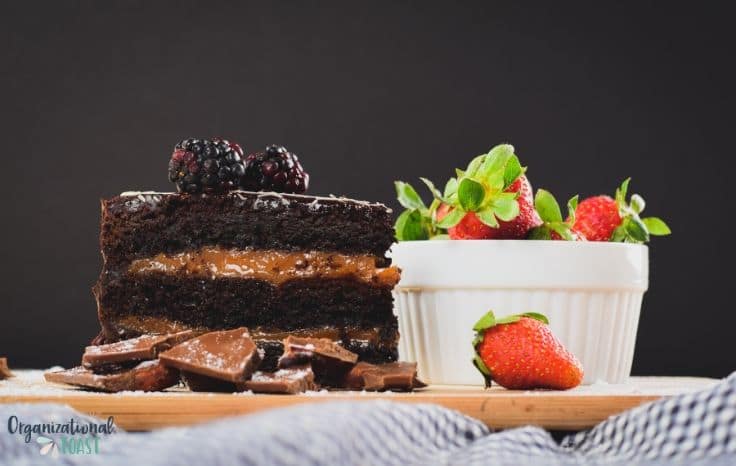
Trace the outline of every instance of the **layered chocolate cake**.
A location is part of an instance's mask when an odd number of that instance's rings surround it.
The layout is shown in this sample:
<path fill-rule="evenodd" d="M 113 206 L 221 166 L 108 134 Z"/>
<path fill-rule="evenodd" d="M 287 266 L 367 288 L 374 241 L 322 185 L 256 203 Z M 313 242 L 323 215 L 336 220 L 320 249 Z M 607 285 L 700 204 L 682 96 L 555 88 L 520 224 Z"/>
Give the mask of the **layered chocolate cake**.
<path fill-rule="evenodd" d="M 287 335 L 330 339 L 357 354 L 362 362 L 383 363 L 397 360 L 398 332 L 391 291 L 399 279 L 399 272 L 385 255 L 394 240 L 391 213 L 385 205 L 339 198 L 235 190 L 217 193 L 127 193 L 102 201 L 101 242 L 103 269 L 94 289 L 102 331 L 97 343 L 109 343 L 146 334 L 164 334 L 190 330 L 198 332 L 248 327 L 252 338 L 265 353 L 262 370 L 273 370 L 283 350 L 282 342 Z"/>

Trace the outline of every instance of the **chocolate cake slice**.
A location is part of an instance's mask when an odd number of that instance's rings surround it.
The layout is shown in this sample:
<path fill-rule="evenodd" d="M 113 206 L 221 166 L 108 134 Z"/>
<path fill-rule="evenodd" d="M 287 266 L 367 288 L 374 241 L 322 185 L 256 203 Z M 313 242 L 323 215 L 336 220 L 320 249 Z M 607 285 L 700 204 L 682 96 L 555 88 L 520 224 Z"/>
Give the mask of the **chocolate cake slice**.
<path fill-rule="evenodd" d="M 173 333 L 191 329 L 198 332 L 248 327 L 252 338 L 266 353 L 261 370 L 274 370 L 283 348 L 282 341 L 289 334 L 312 338 L 329 338 L 357 354 L 362 361 L 381 363 L 397 360 L 398 331 L 391 291 L 399 279 L 399 272 L 385 255 L 394 240 L 391 213 L 385 205 L 347 199 L 258 192 L 234 191 L 222 194 L 128 193 L 102 201 L 101 244 L 104 266 L 95 289 L 104 343 L 109 343 L 150 333 Z"/>

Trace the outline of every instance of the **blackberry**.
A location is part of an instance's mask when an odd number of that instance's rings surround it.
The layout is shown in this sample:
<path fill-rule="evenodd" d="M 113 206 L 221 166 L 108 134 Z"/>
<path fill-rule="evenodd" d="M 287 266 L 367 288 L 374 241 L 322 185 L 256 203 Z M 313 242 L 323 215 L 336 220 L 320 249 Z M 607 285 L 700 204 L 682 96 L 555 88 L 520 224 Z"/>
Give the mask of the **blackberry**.
<path fill-rule="evenodd" d="M 245 165 L 242 159 L 243 151 L 239 145 L 222 139 L 214 139 L 210 140 L 189 138 L 182 141 L 176 145 L 170 160 L 168 170 L 169 180 L 176 184 L 178 192 L 195 193 L 222 193 L 238 187 L 240 179 L 245 172 Z"/>
<path fill-rule="evenodd" d="M 271 190 L 279 192 L 301 194 L 308 190 L 309 176 L 304 170 L 295 154 L 288 151 L 285 147 L 277 145 L 269 145 L 265 151 L 248 155 L 245 161 L 245 174 L 241 179 L 241 187 L 247 190 L 254 191 Z"/>

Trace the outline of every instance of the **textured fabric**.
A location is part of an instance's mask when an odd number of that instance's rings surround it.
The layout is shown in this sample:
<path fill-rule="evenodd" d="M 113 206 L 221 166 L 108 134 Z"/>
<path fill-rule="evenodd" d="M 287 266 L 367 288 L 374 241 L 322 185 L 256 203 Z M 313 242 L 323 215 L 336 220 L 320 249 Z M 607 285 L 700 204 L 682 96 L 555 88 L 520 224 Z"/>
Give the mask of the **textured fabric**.
<path fill-rule="evenodd" d="M 736 465 L 736 377 L 736 373 L 712 389 L 657 401 L 611 418 L 591 430 L 567 437 L 558 445 L 545 430 L 529 427 L 492 433 L 482 423 L 453 411 L 432 405 L 408 405 L 385 401 L 324 403 L 299 406 L 184 428 L 165 429 L 147 433 L 126 433 L 121 431 L 101 437 L 99 455 L 40 455 L 36 435 L 27 444 L 22 435 L 0 432 L 0 464 L 25 465 L 29 464 L 170 465 L 324 465 L 341 464 L 372 465 L 517 465 L 521 464 L 550 465 L 604 464 L 609 465 L 641 465 L 678 464 Z M 4 422 L 12 415 L 26 423 L 66 422 L 72 417 L 78 422 L 92 419 L 60 405 L 15 405 L 0 405 L 0 417 Z M 47 435 L 57 441 L 59 436 Z"/>

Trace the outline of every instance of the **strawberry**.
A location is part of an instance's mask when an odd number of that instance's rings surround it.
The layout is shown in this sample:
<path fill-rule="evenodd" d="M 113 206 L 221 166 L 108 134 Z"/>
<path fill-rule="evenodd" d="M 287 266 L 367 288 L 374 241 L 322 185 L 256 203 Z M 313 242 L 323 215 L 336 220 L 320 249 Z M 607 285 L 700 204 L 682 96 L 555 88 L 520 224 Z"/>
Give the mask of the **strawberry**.
<path fill-rule="evenodd" d="M 572 230 L 580 234 L 590 241 L 608 241 L 638 243 L 645 243 L 649 241 L 651 236 L 663 236 L 671 234 L 671 230 L 664 221 L 656 217 L 640 218 L 639 214 L 644 210 L 645 200 L 637 194 L 632 195 L 628 203 L 626 199 L 630 177 L 617 188 L 614 198 L 604 195 L 600 195 L 588 198 L 580 202 L 572 219 Z"/>
<path fill-rule="evenodd" d="M 542 314 L 528 313 L 496 319 L 491 310 L 475 324 L 476 337 L 473 343 L 476 351 L 476 356 L 473 363 L 484 376 L 487 388 L 491 384 L 491 380 L 508 389 L 549 389 L 564 390 L 574 388 L 582 382 L 584 373 L 581 364 L 573 354 L 566 350 L 549 329 L 547 318 Z"/>
<path fill-rule="evenodd" d="M 492 227 L 484 223 L 475 212 L 469 212 L 454 226 L 447 229 L 450 239 L 523 239 L 531 229 L 540 225 L 542 221 L 534 208 L 531 185 L 525 175 L 520 175 L 504 192 L 509 193 L 517 193 L 517 199 L 519 212 L 516 217 L 509 221 L 498 220 L 498 227 Z M 441 222 L 444 216 L 438 209 L 436 221 Z"/>
<path fill-rule="evenodd" d="M 543 189 L 539 189 L 535 197 L 534 204 L 536 211 L 541 218 L 543 223 L 539 226 L 530 231 L 529 239 L 550 240 L 585 241 L 585 237 L 577 232 L 572 230 L 572 225 L 575 221 L 578 204 L 578 197 L 577 195 L 570 199 L 567 204 L 568 214 L 568 219 L 563 222 L 561 211 L 559 205 L 553 195 L 549 192 Z"/>
<path fill-rule="evenodd" d="M 590 241 L 609 241 L 612 236 L 614 230 L 621 225 L 622 219 L 619 213 L 619 209 L 614 199 L 606 195 L 601 195 L 587 198 L 578 204 L 578 212 L 579 216 L 573 225 L 573 230 L 580 234 Z"/>
<path fill-rule="evenodd" d="M 452 239 L 524 239 L 530 230 L 542 224 L 533 204 L 532 188 L 511 145 L 502 144 L 492 148 L 489 152 L 473 159 L 465 170 L 456 170 L 457 177 L 449 179 L 442 193 L 429 180 L 422 178 L 434 196 L 433 202 L 428 208 L 411 186 L 403 182 L 396 182 L 398 200 L 407 210 L 402 213 L 396 223 L 396 233 L 399 240 L 431 239 L 448 237 Z"/>

